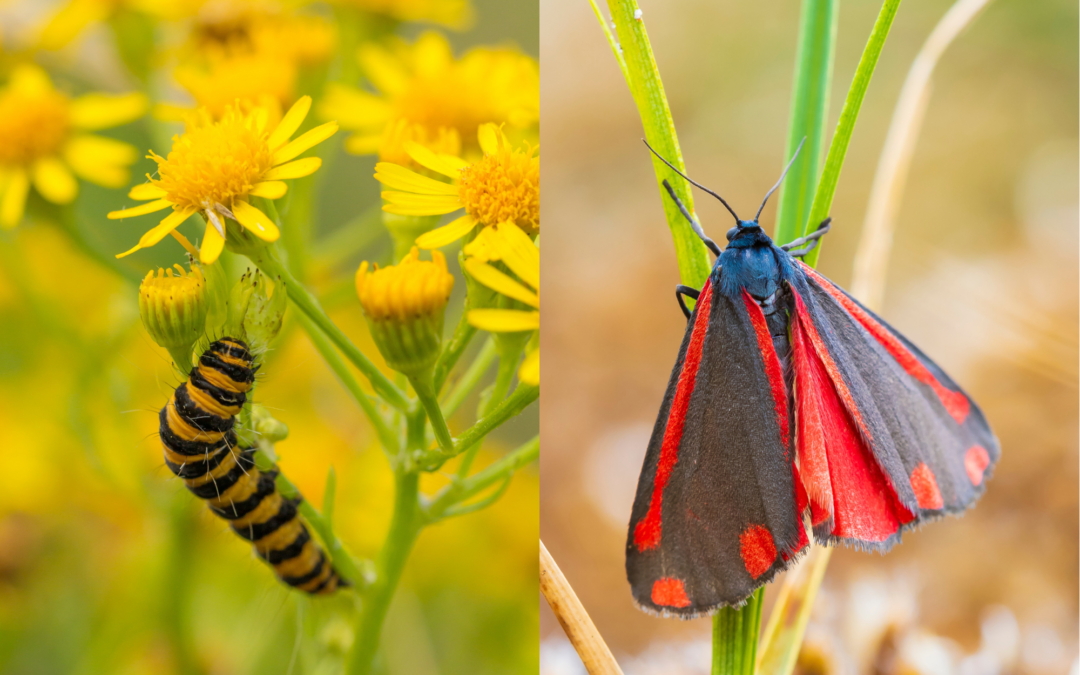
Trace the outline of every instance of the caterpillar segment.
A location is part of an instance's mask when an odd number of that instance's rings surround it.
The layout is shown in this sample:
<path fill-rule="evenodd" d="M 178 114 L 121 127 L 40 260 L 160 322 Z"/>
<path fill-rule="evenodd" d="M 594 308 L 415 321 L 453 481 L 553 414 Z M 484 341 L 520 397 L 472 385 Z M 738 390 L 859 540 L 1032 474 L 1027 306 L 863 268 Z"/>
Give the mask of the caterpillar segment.
<path fill-rule="evenodd" d="M 255 380 L 253 358 L 244 342 L 232 337 L 213 342 L 202 355 L 186 381 L 178 386 L 160 414 L 160 433 L 166 465 L 194 495 L 206 501 L 214 514 L 228 521 L 235 534 L 252 543 L 255 553 L 270 565 L 279 579 L 288 585 L 311 594 L 332 594 L 336 589 L 349 585 L 333 569 L 331 562 L 297 514 L 300 499 L 287 499 L 276 490 L 277 468 L 263 472 L 255 465 L 253 448 L 240 448 L 233 425 Z"/>

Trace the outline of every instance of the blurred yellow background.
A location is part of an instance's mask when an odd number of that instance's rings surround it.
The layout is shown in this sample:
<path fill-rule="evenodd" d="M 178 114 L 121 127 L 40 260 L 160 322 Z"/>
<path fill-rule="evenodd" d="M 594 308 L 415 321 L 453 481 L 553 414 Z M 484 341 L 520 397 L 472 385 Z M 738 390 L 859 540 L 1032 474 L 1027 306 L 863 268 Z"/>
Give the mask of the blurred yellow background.
<path fill-rule="evenodd" d="M 1078 301 L 1077 4 L 994 0 L 945 54 L 938 68 L 897 224 L 882 315 L 947 370 L 980 403 L 1002 443 L 1003 457 L 983 501 L 961 519 L 948 518 L 911 534 L 886 557 L 841 549 L 833 556 L 808 634 L 801 672 L 963 674 L 1076 672 L 1078 589 L 1077 409 Z M 541 536 L 628 673 L 708 673 L 710 622 L 653 618 L 635 609 L 623 569 L 626 528 L 642 458 L 685 326 L 672 290 L 679 279 L 674 252 L 636 110 L 596 19 L 585 0 L 548 0 L 541 13 L 546 171 L 544 276 L 547 308 L 542 336 L 546 393 L 542 419 Z M 800 2 L 793 0 L 640 0 L 690 176 L 721 193 L 740 214 L 757 205 L 782 168 Z M 848 286 L 871 183 L 901 83 L 919 47 L 951 2 L 903 2 L 862 109 L 840 181 L 818 269 L 840 284 Z M 830 134 L 880 2 L 841 1 Z M 548 675 L 584 672 L 541 598 L 541 664 Z M 698 191 L 695 204 L 706 231 L 720 242 L 730 222 L 722 206 Z M 762 214 L 762 225 L 772 231 L 776 199 Z M 765 617 L 777 588 L 767 590 Z"/>
<path fill-rule="evenodd" d="M 172 674 L 176 668 L 168 638 L 179 616 L 191 622 L 200 671 L 216 674 L 337 673 L 351 638 L 349 593 L 317 601 L 285 588 L 243 542 L 184 489 L 162 462 L 157 412 L 181 380 L 166 351 L 155 346 L 138 321 L 138 281 L 150 268 L 184 261 L 183 250 L 173 241 L 113 263 L 150 225 L 138 220 L 106 221 L 105 212 L 130 204 L 123 192 L 81 183 L 74 224 L 87 244 L 81 249 L 50 216 L 50 207 L 32 192 L 28 219 L 0 236 L 0 674 Z M 385 625 L 381 671 L 397 674 L 530 672 L 537 660 L 536 559 L 538 480 L 535 466 L 520 470 L 503 499 L 486 511 L 429 528 L 420 536 Z M 387 461 L 364 417 L 300 330 L 290 307 L 281 335 L 262 367 L 256 398 L 292 432 L 277 448 L 282 469 L 319 509 L 329 467 L 338 472 L 336 529 L 354 554 L 371 558 L 384 540 L 394 487 Z M 333 235 L 379 203 L 373 158 L 342 154 L 343 132 L 326 144 L 337 144 L 332 168 L 316 196 L 320 211 L 309 278 L 337 324 L 380 364 L 356 299 L 352 277 L 361 259 L 388 262 L 391 242 L 375 214 L 366 243 L 343 255 Z M 75 95 L 88 90 L 129 91 L 140 87 L 112 43 L 117 24 L 94 23 L 68 47 L 36 56 L 62 89 Z M 457 55 L 476 45 L 515 47 L 536 58 L 538 50 L 536 3 L 474 0 L 474 20 L 462 31 L 444 30 Z M 0 2 L 0 84 L 46 17 L 65 2 Z M 147 119 L 106 133 L 140 148 L 132 185 L 154 167 L 144 149 L 166 154 L 168 135 L 153 137 L 163 127 Z M 481 465 L 534 435 L 537 423 L 536 406 L 493 435 Z M 191 102 L 167 77 L 157 100 Z M 456 324 L 465 286 L 459 275 L 447 329 Z M 432 24 L 408 22 L 399 32 L 410 41 Z M 328 4 L 304 7 L 336 26 Z M 189 24 L 179 21 L 166 28 L 182 34 Z M 430 479 L 429 490 L 446 483 L 438 476 Z M 476 409 L 475 395 L 463 408 Z M 464 417 L 450 427 L 464 429 Z"/>

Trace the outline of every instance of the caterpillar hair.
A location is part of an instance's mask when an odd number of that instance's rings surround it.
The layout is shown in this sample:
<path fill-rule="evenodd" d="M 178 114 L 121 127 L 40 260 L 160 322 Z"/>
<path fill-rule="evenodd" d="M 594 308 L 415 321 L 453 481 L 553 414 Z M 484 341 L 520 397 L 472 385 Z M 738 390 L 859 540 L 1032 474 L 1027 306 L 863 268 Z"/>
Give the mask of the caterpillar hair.
<path fill-rule="evenodd" d="M 256 554 L 272 566 L 278 578 L 286 584 L 311 594 L 329 594 L 348 583 L 336 573 L 325 553 L 299 518 L 297 510 L 300 499 L 286 499 L 276 489 L 277 468 L 264 472 L 255 466 L 254 449 L 239 447 L 234 423 L 254 382 L 254 359 L 243 340 L 226 337 L 209 345 L 185 382 L 178 386 L 160 414 L 160 433 L 166 465 L 194 495 L 207 501 L 212 513 L 228 521 L 236 534 L 252 543 Z"/>

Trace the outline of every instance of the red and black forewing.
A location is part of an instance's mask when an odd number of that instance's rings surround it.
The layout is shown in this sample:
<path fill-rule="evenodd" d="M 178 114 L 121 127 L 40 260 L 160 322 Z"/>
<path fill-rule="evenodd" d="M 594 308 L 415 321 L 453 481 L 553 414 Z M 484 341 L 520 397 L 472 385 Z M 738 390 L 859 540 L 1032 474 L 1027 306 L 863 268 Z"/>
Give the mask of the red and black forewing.
<path fill-rule="evenodd" d="M 791 286 L 795 304 L 791 319 L 799 464 L 812 509 L 815 533 L 821 541 L 839 541 L 865 548 L 886 550 L 898 539 L 900 532 L 937 515 L 962 512 L 978 498 L 1000 454 L 999 445 L 977 406 L 941 369 L 891 327 L 815 271 L 799 262 Z"/>
<path fill-rule="evenodd" d="M 800 517 L 805 505 L 789 449 L 791 433 L 787 397 L 780 365 L 760 308 L 748 295 L 733 301 L 716 291 L 711 281 L 702 291 L 691 319 L 649 444 L 631 518 L 627 544 L 627 572 L 637 603 L 647 611 L 689 617 L 705 614 L 721 605 L 740 605 L 755 589 L 788 565 L 809 542 Z"/>

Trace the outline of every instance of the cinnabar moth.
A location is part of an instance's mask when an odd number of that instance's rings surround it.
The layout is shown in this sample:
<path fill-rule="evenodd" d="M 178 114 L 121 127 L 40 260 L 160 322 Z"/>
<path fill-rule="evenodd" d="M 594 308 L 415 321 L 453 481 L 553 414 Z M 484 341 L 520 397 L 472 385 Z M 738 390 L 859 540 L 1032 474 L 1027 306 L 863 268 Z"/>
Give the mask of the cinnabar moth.
<path fill-rule="evenodd" d="M 279 579 L 290 586 L 312 594 L 329 594 L 348 584 L 334 571 L 329 559 L 298 516 L 299 499 L 286 499 L 276 489 L 277 468 L 264 472 L 255 465 L 254 449 L 239 447 L 234 425 L 254 381 L 254 359 L 243 341 L 227 337 L 211 344 L 159 414 L 160 432 L 166 465 L 194 495 L 207 501 L 212 512 L 228 521 L 236 534 L 252 543 L 256 554 L 272 566 Z"/>
<path fill-rule="evenodd" d="M 901 533 L 942 515 L 961 513 L 981 495 L 1001 452 L 981 410 L 941 369 L 898 332 L 800 259 L 830 227 L 828 219 L 812 234 L 784 246 L 776 245 L 754 220 L 741 220 L 720 196 L 691 181 L 720 200 L 736 219 L 724 251 L 708 238 L 664 180 L 671 197 L 717 259 L 701 292 L 680 285 L 675 294 L 689 321 L 647 451 L 632 512 L 627 543 L 627 573 L 636 602 L 646 611 L 689 618 L 711 613 L 721 606 L 738 606 L 808 549 L 807 515 L 816 541 L 884 552 L 900 540 Z M 683 295 L 697 299 L 692 314 L 683 303 Z"/>

